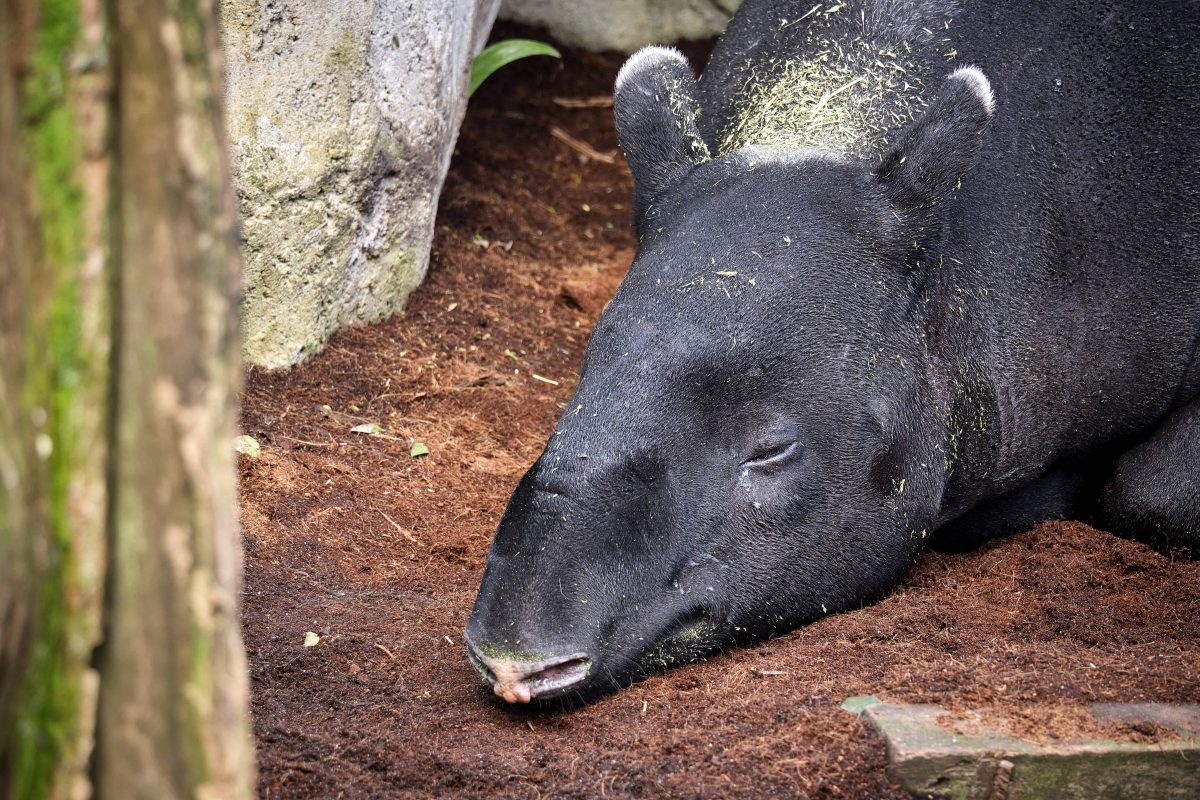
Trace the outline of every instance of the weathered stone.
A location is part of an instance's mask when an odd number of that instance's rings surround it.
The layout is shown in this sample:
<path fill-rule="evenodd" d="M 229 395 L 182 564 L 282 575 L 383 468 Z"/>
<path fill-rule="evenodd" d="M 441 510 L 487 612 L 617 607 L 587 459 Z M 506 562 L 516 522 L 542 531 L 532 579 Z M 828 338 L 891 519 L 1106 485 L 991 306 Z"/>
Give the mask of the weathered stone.
<path fill-rule="evenodd" d="M 1200 735 L 1200 704 L 1125 703 L 1096 703 L 1091 706 L 1092 716 L 1101 723 L 1117 722 L 1130 723 L 1147 722 L 1173 730 L 1185 737 Z"/>
<path fill-rule="evenodd" d="M 1033 800 L 1040 797 L 1067 800 L 1113 800 L 1120 798 L 1159 800 L 1200 797 L 1200 746 L 1195 737 L 1196 708 L 1150 704 L 1114 708 L 1123 704 L 1107 704 L 1093 709 L 1093 717 L 1103 721 L 1145 721 L 1175 729 L 1186 738 L 1153 744 L 1144 744 L 1093 739 L 1039 744 L 1015 738 L 1006 730 L 986 726 L 980 735 L 961 735 L 938 724 L 938 717 L 946 713 L 940 706 L 867 703 L 860 712 L 880 730 L 887 742 L 890 775 L 915 797 L 955 800 Z"/>
<path fill-rule="evenodd" d="M 646 44 L 671 42 L 681 39 L 697 39 L 706 38 L 721 33 L 742 0 L 504 0 L 501 12 L 501 18 L 546 28 L 556 40 L 593 50 L 621 50 L 630 52 Z"/>
<path fill-rule="evenodd" d="M 248 362 L 269 367 L 288 366 L 317 351 L 335 330 L 351 324 L 381 319 L 399 311 L 425 274 L 437 201 L 465 107 L 470 61 L 485 42 L 500 0 L 316 0 L 300 3 L 283 0 L 221 0 L 221 12 L 227 55 L 227 122 L 233 152 L 244 245 L 243 345 Z"/>

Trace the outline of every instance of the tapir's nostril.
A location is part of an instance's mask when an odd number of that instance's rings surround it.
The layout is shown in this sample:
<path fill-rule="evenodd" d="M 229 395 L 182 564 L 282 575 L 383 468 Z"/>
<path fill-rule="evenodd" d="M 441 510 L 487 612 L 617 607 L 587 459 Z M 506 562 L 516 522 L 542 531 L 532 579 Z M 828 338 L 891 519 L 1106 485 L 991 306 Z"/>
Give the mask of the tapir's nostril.
<path fill-rule="evenodd" d="M 468 655 L 475 668 L 492 687 L 495 694 L 510 703 L 528 703 L 534 699 L 566 690 L 583 682 L 591 671 L 591 660 L 586 653 L 532 660 L 484 656 L 472 643 L 468 642 Z"/>

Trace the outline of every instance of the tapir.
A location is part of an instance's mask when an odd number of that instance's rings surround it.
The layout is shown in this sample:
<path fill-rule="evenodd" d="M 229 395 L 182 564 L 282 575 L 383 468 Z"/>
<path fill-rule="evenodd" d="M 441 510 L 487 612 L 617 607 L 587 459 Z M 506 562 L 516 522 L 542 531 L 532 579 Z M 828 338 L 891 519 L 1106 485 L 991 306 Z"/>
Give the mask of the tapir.
<path fill-rule="evenodd" d="M 542 455 L 521 479 L 498 526 L 466 633 L 469 661 L 505 702 L 571 704 L 626 685 L 652 671 L 871 603 L 898 583 L 927 546 L 961 550 L 1050 518 L 1080 518 L 1120 535 L 1193 554 L 1200 546 L 1200 7 L 1194 0 L 976 0 L 745 0 L 698 80 L 680 52 L 655 45 L 635 53 L 620 70 L 613 98 L 618 137 L 633 177 L 637 256 L 588 342 L 577 387 Z"/>

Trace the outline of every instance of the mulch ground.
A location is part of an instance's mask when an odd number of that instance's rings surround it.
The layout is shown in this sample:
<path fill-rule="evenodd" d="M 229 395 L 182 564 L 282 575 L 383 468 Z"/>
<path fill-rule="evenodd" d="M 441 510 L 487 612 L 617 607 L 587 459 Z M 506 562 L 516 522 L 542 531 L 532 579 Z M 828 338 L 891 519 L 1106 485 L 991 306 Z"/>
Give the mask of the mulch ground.
<path fill-rule="evenodd" d="M 400 319 L 343 332 L 313 361 L 284 373 L 250 372 L 245 391 L 242 427 L 264 445 L 261 456 L 239 461 L 246 556 L 244 630 L 250 665 L 262 797 L 819 797 L 888 798 L 905 796 L 886 778 L 884 745 L 865 724 L 837 707 L 848 696 L 871 693 L 896 702 L 931 702 L 1023 720 L 1030 735 L 1067 735 L 1060 722 L 1095 700 L 1200 702 L 1200 562 L 1177 561 L 1075 522 L 1051 522 L 966 555 L 929 554 L 889 599 L 859 611 L 828 618 L 791 634 L 663 673 L 571 713 L 539 713 L 505 707 L 489 694 L 467 662 L 461 638 L 495 525 L 521 474 L 537 457 L 573 387 L 588 332 L 634 256 L 629 220 L 631 180 L 617 147 L 607 98 L 621 58 L 565 51 L 562 65 L 538 58 L 515 64 L 493 77 L 471 102 L 442 200 L 430 274 Z M 383 435 L 355 433 L 354 426 L 379 424 Z M 414 441 L 426 445 L 429 455 L 411 456 Z M 309 630 L 321 636 L 318 645 L 304 647 Z"/>

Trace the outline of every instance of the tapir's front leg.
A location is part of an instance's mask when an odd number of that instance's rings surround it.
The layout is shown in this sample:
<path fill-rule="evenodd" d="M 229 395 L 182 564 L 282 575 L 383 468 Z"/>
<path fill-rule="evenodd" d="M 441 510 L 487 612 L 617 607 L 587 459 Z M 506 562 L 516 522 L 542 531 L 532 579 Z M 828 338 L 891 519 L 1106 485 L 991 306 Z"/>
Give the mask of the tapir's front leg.
<path fill-rule="evenodd" d="M 1196 400 L 1167 417 L 1149 438 L 1129 451 L 1120 458 L 1101 497 L 1098 524 L 1117 534 L 1145 541 L 1157 547 L 1188 550 L 1200 557 L 1200 400 Z"/>

